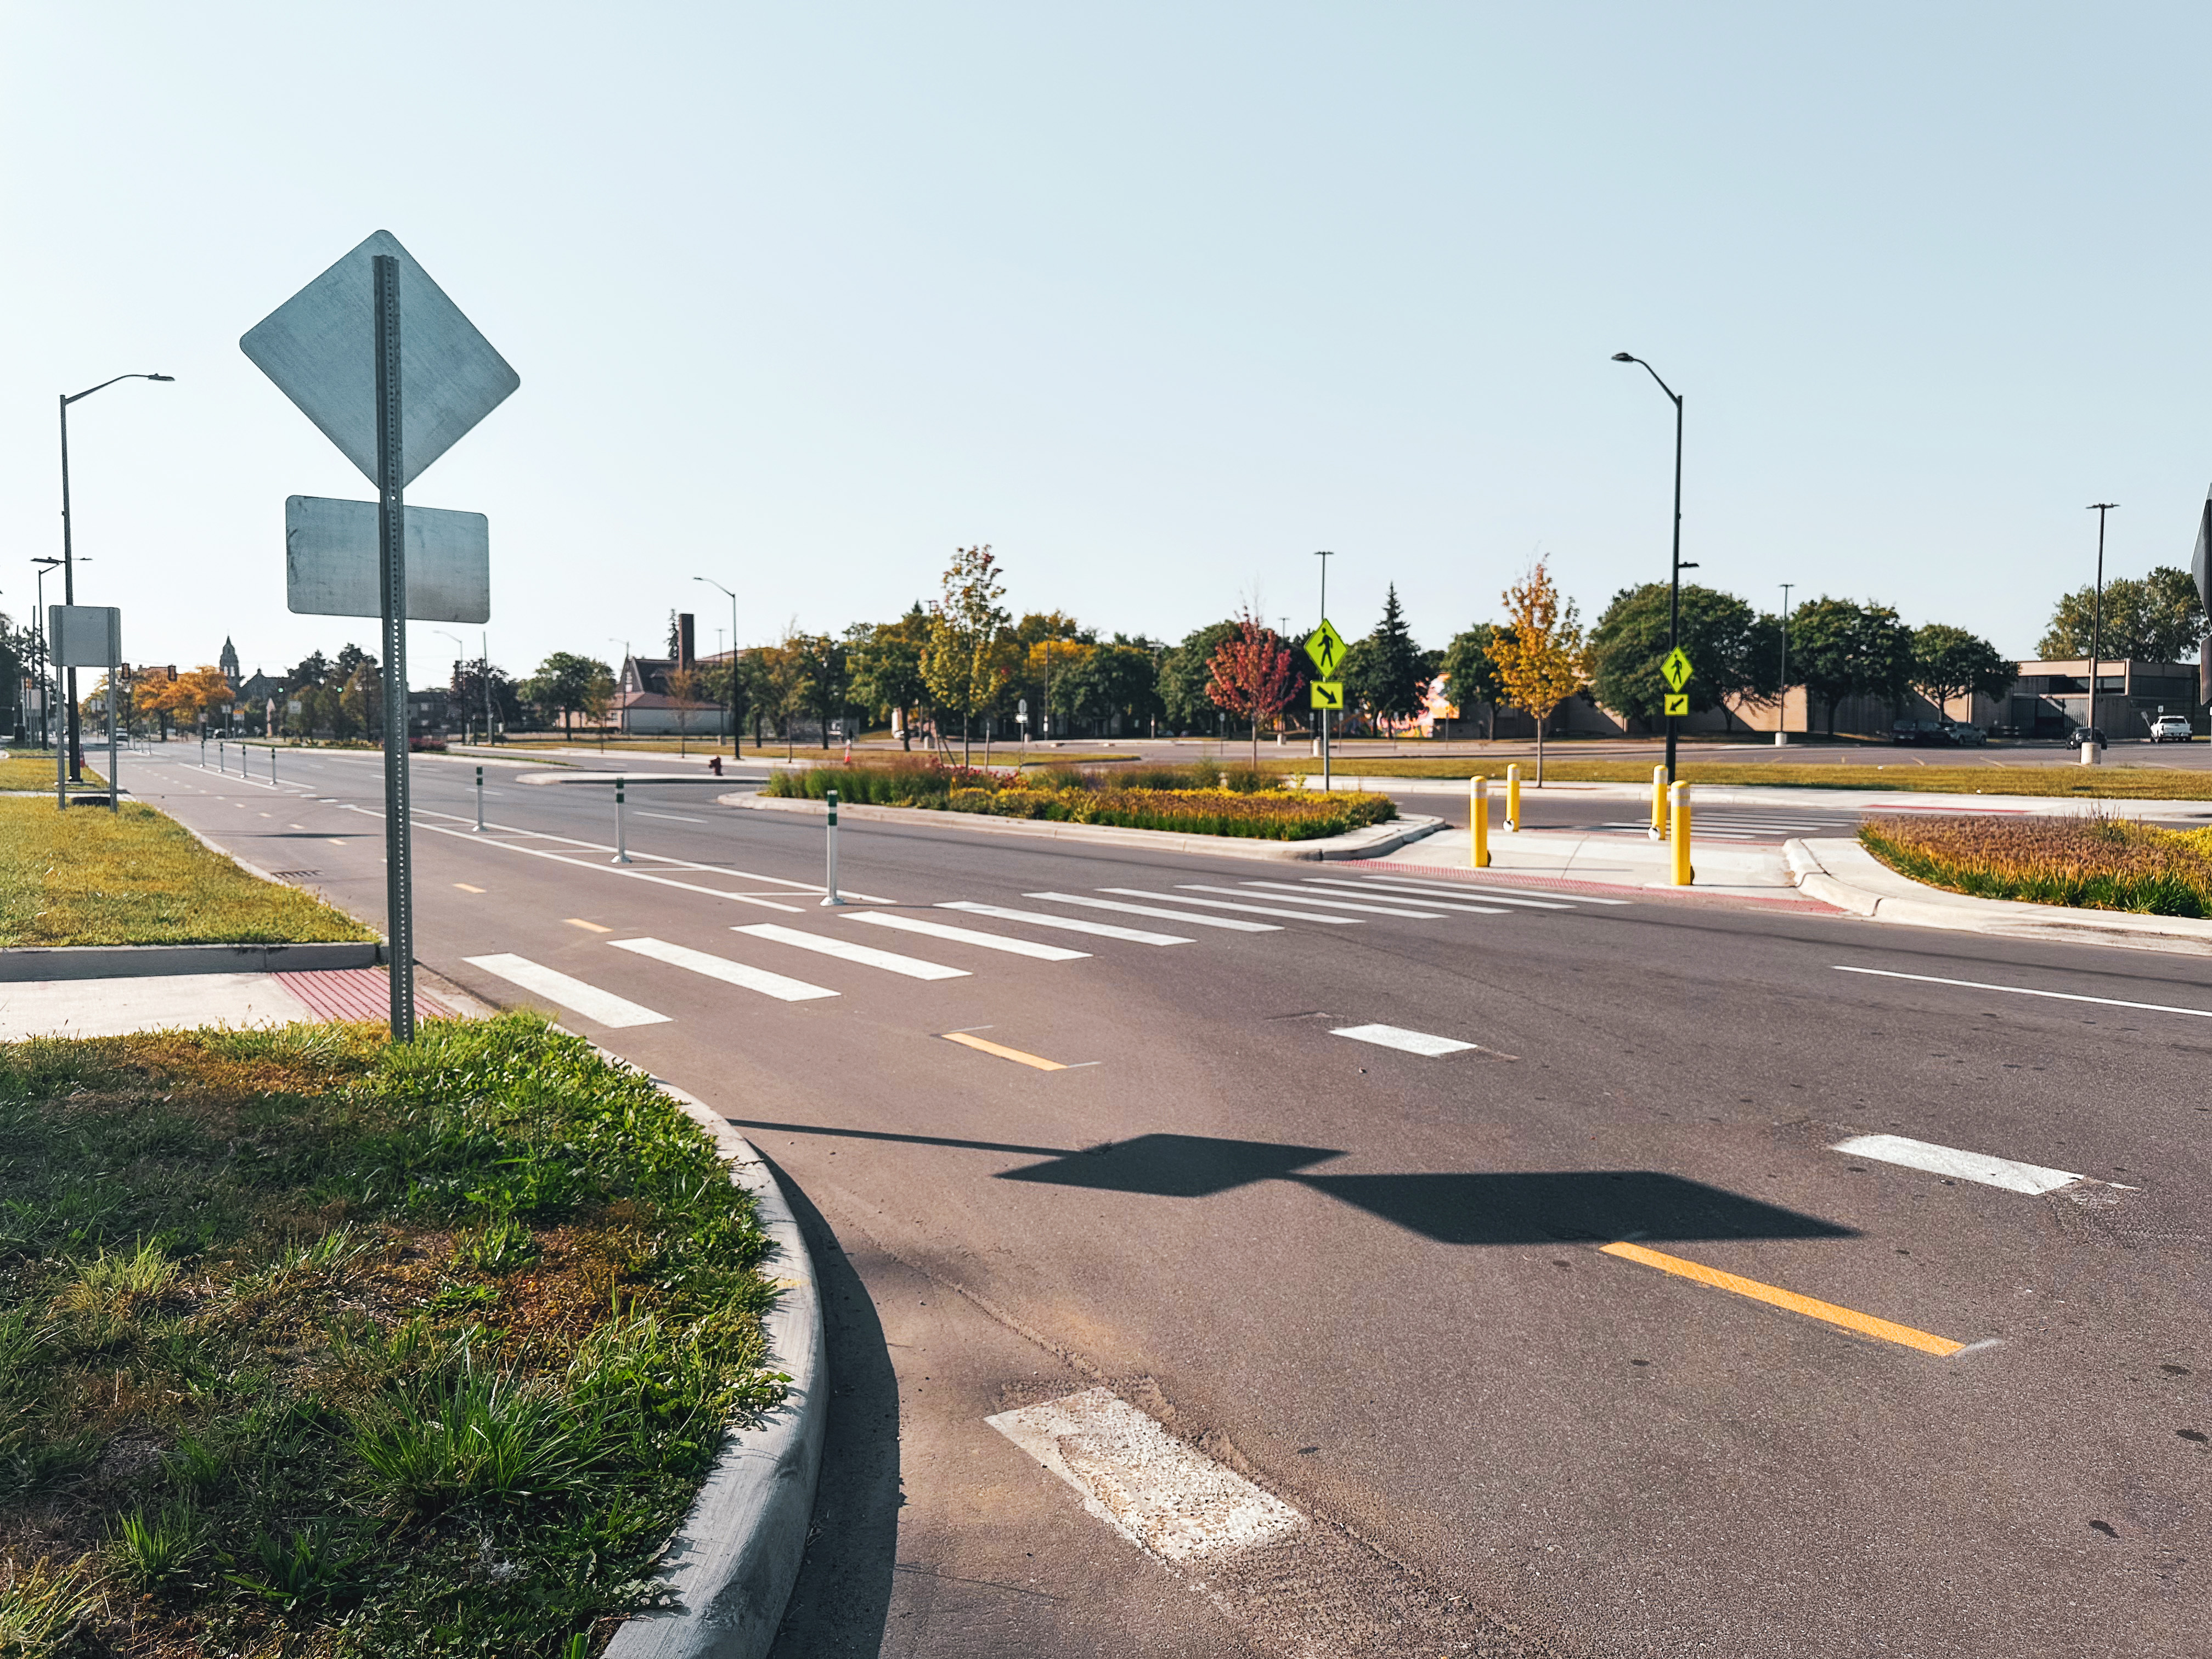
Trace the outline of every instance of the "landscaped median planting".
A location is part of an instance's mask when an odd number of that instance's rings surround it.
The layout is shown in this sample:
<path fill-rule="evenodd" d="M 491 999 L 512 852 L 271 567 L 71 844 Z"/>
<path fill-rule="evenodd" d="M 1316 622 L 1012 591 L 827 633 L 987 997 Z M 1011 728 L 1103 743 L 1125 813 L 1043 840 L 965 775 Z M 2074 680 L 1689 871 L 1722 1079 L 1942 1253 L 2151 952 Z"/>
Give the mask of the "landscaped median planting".
<path fill-rule="evenodd" d="M 0 1654 L 531 1655 L 586 1659 L 624 1615 L 660 1598 L 653 1570 L 732 1425 L 775 1407 L 787 1379 L 765 1370 L 762 1316 L 778 1293 L 757 1269 L 770 1248 L 749 1194 L 732 1185 L 708 1136 L 652 1084 L 532 1016 L 434 1024 L 403 1047 L 368 1026 L 311 1026 L 0 1046 Z"/>
<path fill-rule="evenodd" d="M 1981 897 L 2183 917 L 2212 916 L 2212 831 L 2177 832 L 2104 816 L 1996 817 L 1972 816 L 1869 819 L 1860 827 L 1860 842 L 1877 858 L 1900 874 L 1924 884 Z"/>
<path fill-rule="evenodd" d="M 777 772 L 763 792 L 774 796 L 821 799 L 835 789 L 842 802 L 910 807 L 1189 834 L 1290 841 L 1314 840 L 1343 834 L 1394 819 L 1396 806 L 1387 795 L 1363 793 L 1316 793 L 1277 788 L 1273 775 L 1243 765 L 1139 766 L 1104 769 L 1056 766 L 1030 772 L 954 765 L 930 758 L 906 762 L 857 763 Z"/>

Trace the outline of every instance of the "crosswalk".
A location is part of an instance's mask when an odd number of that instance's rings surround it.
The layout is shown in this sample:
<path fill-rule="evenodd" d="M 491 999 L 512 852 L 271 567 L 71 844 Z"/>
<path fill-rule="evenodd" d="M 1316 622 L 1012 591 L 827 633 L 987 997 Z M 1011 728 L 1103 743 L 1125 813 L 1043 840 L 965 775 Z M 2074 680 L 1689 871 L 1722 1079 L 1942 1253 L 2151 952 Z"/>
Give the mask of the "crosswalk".
<path fill-rule="evenodd" d="M 875 974 L 931 983 L 966 979 L 1011 956 L 1027 964 L 1084 962 L 1112 945 L 1157 948 L 1197 945 L 1206 935 L 1296 938 L 1299 925 L 1331 929 L 1401 922 L 1458 926 L 1463 918 L 1528 919 L 1533 912 L 1600 912 L 1632 904 L 1630 900 L 1512 889 L 1472 880 L 1378 873 L 1349 875 L 1337 872 L 1305 878 L 1174 881 L 1148 888 L 1103 886 L 1085 891 L 1038 890 L 1019 895 L 1031 908 L 969 898 L 935 900 L 925 914 L 872 905 L 840 908 L 807 927 L 763 922 L 729 927 L 728 953 L 647 936 L 605 939 L 605 947 L 773 1001 L 796 1004 L 836 998 L 877 982 Z M 582 978 L 510 953 L 466 957 L 470 964 L 593 1024 L 615 1028 L 668 1022 L 671 1018 L 595 981 L 604 978 L 634 990 L 639 976 L 612 966 L 607 974 Z M 1430 1054 L 1450 1049 L 1411 1047 L 1396 1028 L 1374 1025 L 1340 1033 Z M 1039 933 L 1081 936 L 1091 951 L 1033 936 Z M 783 970 L 795 968 L 833 980 L 826 984 Z M 860 929 L 872 932 L 882 943 L 862 942 Z"/>
<path fill-rule="evenodd" d="M 1692 830 L 1695 840 L 1777 842 L 1808 836 L 1848 836 L 1856 834 L 1857 814 L 1837 812 L 1769 811 L 1733 811 L 1716 809 L 1695 811 Z M 1601 823 L 1590 827 L 1596 832 L 1649 835 L 1648 818 Z"/>

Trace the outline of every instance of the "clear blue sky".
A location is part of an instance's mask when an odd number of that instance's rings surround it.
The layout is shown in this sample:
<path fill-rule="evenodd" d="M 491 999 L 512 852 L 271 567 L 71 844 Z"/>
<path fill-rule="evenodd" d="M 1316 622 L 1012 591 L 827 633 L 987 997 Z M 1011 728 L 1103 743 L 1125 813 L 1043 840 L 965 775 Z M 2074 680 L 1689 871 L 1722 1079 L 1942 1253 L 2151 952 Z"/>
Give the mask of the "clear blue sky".
<path fill-rule="evenodd" d="M 0 608 L 28 611 L 30 556 L 58 550 L 53 397 L 129 369 L 161 369 L 175 386 L 119 385 L 72 411 L 74 478 L 86 602 L 123 604 L 134 659 L 207 662 L 230 633 L 251 670 L 374 632 L 284 610 L 281 503 L 290 492 L 366 498 L 368 485 L 238 352 L 237 336 L 374 228 L 394 231 L 520 370 L 522 389 L 415 485 L 411 500 L 490 515 L 495 661 L 525 672 L 549 651 L 657 647 L 671 607 L 696 609 L 707 647 L 729 613 L 695 573 L 738 587 L 747 641 L 890 616 L 927 592 L 956 544 L 994 544 L 1017 610 L 1064 607 L 1097 628 L 1178 636 L 1260 592 L 1267 615 L 1312 617 L 1316 548 L 1333 548 L 1329 610 L 1347 635 L 1365 632 L 1394 580 L 1424 644 L 1497 613 L 1498 592 L 1540 550 L 1590 618 L 1620 586 L 1665 575 L 1672 428 L 1665 399 L 1616 349 L 1647 356 L 1689 399 L 1686 550 L 1704 580 L 1772 607 L 1783 580 L 1966 625 L 2026 653 L 2059 592 L 2089 577 L 2097 499 L 2114 499 L 2110 571 L 2185 562 L 2212 466 L 2206 89 L 2212 15 L 2184 6 L 1315 5 L 72 5 L 22 0 L 0 20 L 0 213 L 9 228 L 0 365 Z M 452 647 L 418 624 L 411 678 L 441 681 Z"/>

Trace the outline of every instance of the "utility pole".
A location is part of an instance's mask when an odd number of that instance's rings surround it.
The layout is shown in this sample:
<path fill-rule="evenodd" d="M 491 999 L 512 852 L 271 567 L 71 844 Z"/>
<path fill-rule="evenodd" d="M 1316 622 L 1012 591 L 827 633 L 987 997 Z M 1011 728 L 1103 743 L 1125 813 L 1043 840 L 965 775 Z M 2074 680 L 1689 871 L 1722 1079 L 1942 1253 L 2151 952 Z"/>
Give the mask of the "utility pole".
<path fill-rule="evenodd" d="M 736 644 L 738 614 L 738 601 L 735 592 L 713 579 L 695 576 L 694 580 L 715 587 L 729 597 L 732 606 L 732 619 L 729 637 L 730 647 L 726 663 L 733 759 L 741 757 L 738 702 L 738 654 Z"/>
<path fill-rule="evenodd" d="M 1790 592 L 1795 583 L 1781 583 L 1780 586 L 1784 596 L 1781 619 L 1781 648 L 1776 742 L 1778 746 L 1786 746 L 1787 668 L 1788 631 L 1790 616 Z"/>
<path fill-rule="evenodd" d="M 2093 610 L 2093 629 L 2089 666 L 2087 726 L 2091 732 L 2096 732 L 2099 665 L 2101 646 L 2101 597 L 2106 515 L 2118 503 L 2104 502 L 2091 504 L 2087 510 L 2096 510 L 2100 514 L 2096 574 Z M 2094 761 L 2096 745 L 2094 738 L 2082 746 Z"/>

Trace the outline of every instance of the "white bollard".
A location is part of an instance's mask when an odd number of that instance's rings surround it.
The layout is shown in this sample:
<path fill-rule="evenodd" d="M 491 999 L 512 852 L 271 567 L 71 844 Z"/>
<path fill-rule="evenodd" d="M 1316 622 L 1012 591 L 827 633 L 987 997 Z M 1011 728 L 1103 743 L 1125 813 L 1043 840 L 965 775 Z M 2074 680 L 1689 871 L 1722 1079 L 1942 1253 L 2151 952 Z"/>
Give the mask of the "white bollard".
<path fill-rule="evenodd" d="M 624 805 L 626 779 L 618 776 L 616 784 L 616 811 L 617 845 L 616 855 L 610 862 L 617 864 L 629 864 L 632 862 L 626 851 L 626 830 L 624 815 Z"/>
<path fill-rule="evenodd" d="M 483 810 L 483 767 L 480 764 L 475 768 L 476 818 L 475 831 L 480 833 L 484 830 Z"/>
<path fill-rule="evenodd" d="M 826 836 L 826 891 L 821 903 L 823 907 L 842 906 L 843 902 L 838 892 L 837 855 L 837 818 L 838 799 L 836 790 L 832 789 L 826 792 L 828 811 Z"/>

